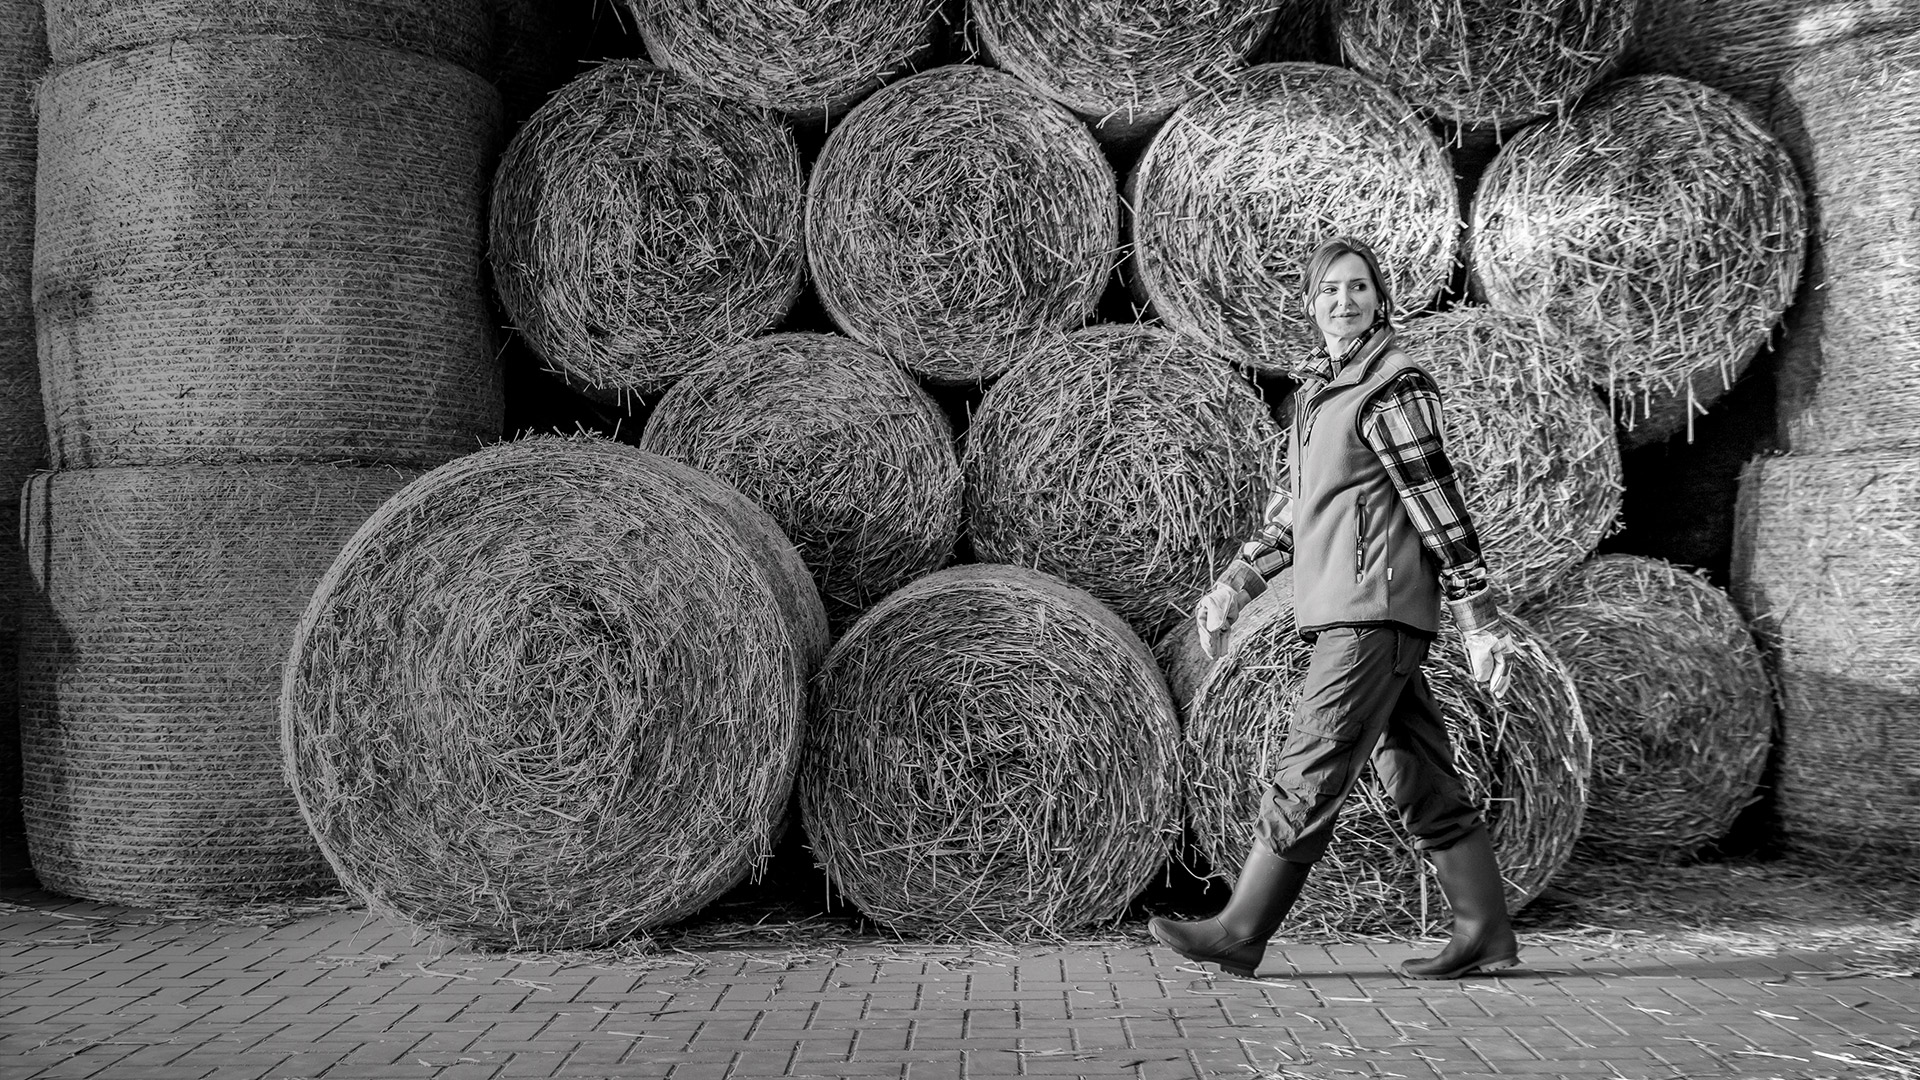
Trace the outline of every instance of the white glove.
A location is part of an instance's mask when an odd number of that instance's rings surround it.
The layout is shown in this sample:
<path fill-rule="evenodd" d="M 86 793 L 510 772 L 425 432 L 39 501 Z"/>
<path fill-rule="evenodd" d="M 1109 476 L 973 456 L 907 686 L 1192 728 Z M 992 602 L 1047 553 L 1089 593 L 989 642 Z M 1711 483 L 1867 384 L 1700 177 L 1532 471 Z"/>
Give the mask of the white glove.
<path fill-rule="evenodd" d="M 1214 585 L 1197 603 L 1194 614 L 1202 649 L 1208 659 L 1217 658 L 1224 650 L 1232 623 L 1237 616 L 1243 602 L 1241 593 L 1231 585 L 1221 582 Z"/>
<path fill-rule="evenodd" d="M 1469 661 L 1470 673 L 1475 682 L 1486 684 L 1495 699 L 1503 698 L 1510 684 L 1509 657 L 1517 648 L 1510 637 L 1489 630 L 1467 632 L 1463 637 Z"/>

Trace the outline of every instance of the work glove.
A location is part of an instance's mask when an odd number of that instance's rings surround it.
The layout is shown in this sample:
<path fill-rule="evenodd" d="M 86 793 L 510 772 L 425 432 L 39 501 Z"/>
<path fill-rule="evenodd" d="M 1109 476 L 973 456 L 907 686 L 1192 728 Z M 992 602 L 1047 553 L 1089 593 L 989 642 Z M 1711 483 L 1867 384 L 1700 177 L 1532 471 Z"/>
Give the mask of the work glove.
<path fill-rule="evenodd" d="M 1494 698 L 1499 699 L 1504 697 L 1510 685 L 1509 657 L 1517 650 L 1512 638 L 1489 629 L 1466 632 L 1463 636 L 1468 658 L 1471 677 L 1475 682 L 1487 685 Z"/>
<path fill-rule="evenodd" d="M 1239 613 L 1244 601 L 1244 593 L 1226 582 L 1216 582 L 1198 602 L 1194 614 L 1203 652 L 1210 659 L 1216 658 L 1224 652 L 1232 623 Z"/>

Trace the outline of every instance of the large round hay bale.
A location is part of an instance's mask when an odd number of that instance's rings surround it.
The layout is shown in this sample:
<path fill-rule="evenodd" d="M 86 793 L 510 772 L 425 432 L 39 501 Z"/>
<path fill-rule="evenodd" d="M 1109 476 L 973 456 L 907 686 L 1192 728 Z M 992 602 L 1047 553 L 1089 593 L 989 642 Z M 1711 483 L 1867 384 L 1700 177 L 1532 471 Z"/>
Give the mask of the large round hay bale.
<path fill-rule="evenodd" d="M 1780 694 L 1779 747 L 1774 797 L 1783 837 L 1791 847 L 1832 854 L 1862 848 L 1910 859 L 1920 852 L 1920 651 L 1920 543 L 1920 460 L 1909 450 L 1760 457 L 1741 474 L 1732 563 L 1732 591 L 1770 653 Z"/>
<path fill-rule="evenodd" d="M 809 566 L 832 621 L 841 624 L 913 579 L 943 566 L 952 557 L 961 524 L 961 474 L 951 421 L 937 403 L 898 366 L 846 337 L 791 332 L 758 339 L 728 352 L 720 368 L 683 378 L 653 407 L 638 445 L 726 480 L 755 501 L 779 524 Z"/>
<path fill-rule="evenodd" d="M 497 292 L 516 328 L 555 371 L 584 388 L 624 394 L 653 394 L 782 320 L 801 290 L 803 194 L 800 157 L 790 132 L 769 112 L 708 95 L 677 76 L 636 60 L 603 62 L 562 87 L 520 128 L 500 160 L 492 192 L 490 258 Z"/>
<path fill-rule="evenodd" d="M 1240 363 L 1265 372 L 1286 371 L 1319 341 L 1300 304 L 1299 269 L 1320 241 L 1339 233 L 1366 238 L 1379 252 L 1399 314 L 1426 308 L 1450 279 L 1459 227 L 1459 202 L 1446 150 L 1403 100 L 1358 72 L 1307 62 L 1259 65 L 1233 78 L 1220 93 L 1192 99 L 1173 114 L 1146 149 L 1129 179 L 1133 237 L 1131 284 L 1167 325 Z"/>
<path fill-rule="evenodd" d="M 832 132 L 812 170 L 806 209 L 807 258 L 816 290 L 828 314 L 845 332 L 932 382 L 958 385 L 992 380 L 1009 365 L 1022 340 L 1035 331 L 1076 327 L 1092 316 L 1108 278 L 1119 240 L 1119 204 L 1113 172 L 1091 134 L 1070 112 L 1008 74 L 975 65 L 948 65 L 896 82 L 863 102 Z"/>
<path fill-rule="evenodd" d="M 540 438 L 490 448 L 438 468 L 392 497 L 349 541 L 318 586 L 295 634 L 280 703 L 286 778 L 339 880 L 377 912 L 480 946 L 546 949 L 600 945 L 692 913 L 756 870 L 767 856 L 791 792 L 810 669 L 825 647 L 825 620 L 804 565 L 764 513 L 726 484 L 677 462 L 608 440 Z"/>
<path fill-rule="evenodd" d="M 1912 0 L 1661 0 L 1644 4 L 1631 49 L 1631 64 L 1636 68 L 1678 75 L 1725 91 L 1757 107 L 1765 108 L 1776 89 L 1781 75 L 1804 54 L 1855 35 L 1920 24 L 1920 4 Z"/>
<path fill-rule="evenodd" d="M 13 502 L 25 477 L 46 459 L 46 426 L 40 386 L 31 298 L 37 123 L 34 113 L 34 89 L 48 63 L 39 0 L 0 0 L 0 502 Z"/>
<path fill-rule="evenodd" d="M 1528 128 L 1504 146 L 1484 174 L 1473 204 L 1470 255 L 1476 289 L 1493 307 L 1541 311 L 1591 341 L 1595 380 L 1607 389 L 1632 444 L 1653 443 L 1683 431 L 1742 374 L 1794 296 L 1805 248 L 1806 206 L 1798 176 L 1785 150 L 1749 109 L 1722 92 L 1669 75 L 1618 79 L 1563 118 Z"/>
<path fill-rule="evenodd" d="M 1774 123 L 1807 177 L 1813 221 L 1812 251 L 1807 272 L 1812 284 L 1788 321 L 1795 338 L 1780 359 L 1782 387 L 1799 386 L 1803 399 L 1794 402 L 1783 393 L 1783 426 L 1794 451 L 1819 452 L 1905 447 L 1920 450 L 1920 30 L 1862 36 L 1806 53 L 1784 76 L 1774 104 Z"/>
<path fill-rule="evenodd" d="M 778 112 L 799 125 L 826 123 L 922 60 L 945 31 L 942 0 L 849 0 L 828 4 L 769 4 L 755 0 L 623 0 L 653 61 L 711 94 Z"/>
<path fill-rule="evenodd" d="M 1477 307 L 1462 307 L 1403 323 L 1401 341 L 1412 357 L 1428 368 L 1440 385 L 1446 416 L 1448 453 L 1457 472 L 1499 597 L 1505 606 L 1538 594 L 1586 559 L 1617 524 L 1623 493 L 1623 468 L 1614 426 L 1605 403 L 1586 378 L 1578 342 L 1543 319 Z"/>
<path fill-rule="evenodd" d="M 251 464 L 82 470 L 39 474 L 29 483 L 22 511 L 27 554 L 36 589 L 21 613 L 20 681 L 25 821 L 34 864 L 46 888 L 77 897 L 138 906 L 245 901 L 324 888 L 332 879 L 281 776 L 276 709 L 281 664 L 308 596 L 347 536 L 409 476 L 388 467 Z"/>
<path fill-rule="evenodd" d="M 1451 625 L 1444 626 L 1423 669 L 1448 724 L 1457 764 L 1471 797 L 1483 803 L 1511 910 L 1519 910 L 1539 895 L 1569 858 L 1581 829 L 1594 747 L 1573 681 L 1561 661 L 1536 631 L 1509 615 L 1506 628 L 1519 646 L 1511 661 L 1512 685 L 1501 701 L 1471 681 L 1464 652 Z M 1188 818 L 1198 854 L 1214 876 L 1231 880 L 1254 837 L 1253 825 L 1290 726 L 1311 651 L 1295 631 L 1290 570 L 1241 613 L 1220 660 L 1208 661 L 1190 624 L 1161 643 L 1168 676 L 1182 715 Z M 1397 812 L 1368 767 L 1344 810 L 1334 842 L 1317 866 L 1289 920 L 1290 925 L 1348 932 L 1418 933 L 1443 925 L 1446 910 L 1426 861 L 1412 848 Z"/>
<path fill-rule="evenodd" d="M 834 646 L 816 680 L 798 788 L 804 828 L 832 884 L 865 915 L 901 935 L 1029 938 L 1117 920 L 1162 864 L 1179 829 L 1178 731 L 1163 678 L 1143 642 L 1092 596 L 1044 574 L 1015 567 L 975 563 L 924 576 L 871 609 Z"/>
<path fill-rule="evenodd" d="M 1464 133 L 1485 132 L 1497 136 L 1541 116 L 1561 112 L 1608 75 L 1623 56 L 1640 0 L 1524 0 L 1499 4 L 1476 0 L 1344 0 L 1338 7 L 1336 31 L 1346 63 L 1389 86 L 1416 108 Z"/>
<path fill-rule="evenodd" d="M 1614 553 L 1587 561 L 1552 591 L 1520 612 L 1570 671 L 1594 738 L 1592 782 L 1578 849 L 1584 855 L 1610 861 L 1663 864 L 1687 861 L 1726 836 L 1740 812 L 1755 801 L 1774 732 L 1772 687 L 1745 620 L 1728 596 L 1699 574 L 1659 559 Z"/>
<path fill-rule="evenodd" d="M 1285 437 L 1252 385 L 1227 364 L 1167 330 L 1143 325 L 1100 325 L 1071 333 L 1039 335 L 985 396 L 968 427 L 965 456 L 967 533 L 981 561 L 1032 566 L 1092 593 L 1149 641 L 1185 613 L 1234 554 L 1233 548 L 1258 526 L 1270 489 L 1284 474 Z"/>
<path fill-rule="evenodd" d="M 119 53 L 54 72 L 40 88 L 41 147 L 34 293 L 52 458 L 56 468 L 248 460 L 439 463 L 498 435 L 502 421 L 501 376 L 482 280 L 482 205 L 499 119 L 498 93 L 480 77 L 440 61 L 356 43 L 291 37 L 248 37 L 185 41 Z"/>
<path fill-rule="evenodd" d="M 56 66 L 77 65 L 109 53 L 157 45 L 253 35 L 273 35 L 354 42 L 441 59 L 480 73 L 489 70 L 495 29 L 483 0 L 44 0 L 48 39 Z"/>
<path fill-rule="evenodd" d="M 1126 144 L 1148 136 L 1180 103 L 1240 67 L 1273 26 L 1281 5 L 1264 2 L 1196 5 L 1183 0 L 976 0 L 968 6 L 972 27 L 992 61 L 1079 115 L 1101 139 Z"/>
<path fill-rule="evenodd" d="M 19 713 L 18 646 L 21 614 L 33 594 L 19 537 L 19 505 L 10 499 L 0 502 L 0 887 L 29 887 L 35 883 L 22 813 L 22 770 Z"/>

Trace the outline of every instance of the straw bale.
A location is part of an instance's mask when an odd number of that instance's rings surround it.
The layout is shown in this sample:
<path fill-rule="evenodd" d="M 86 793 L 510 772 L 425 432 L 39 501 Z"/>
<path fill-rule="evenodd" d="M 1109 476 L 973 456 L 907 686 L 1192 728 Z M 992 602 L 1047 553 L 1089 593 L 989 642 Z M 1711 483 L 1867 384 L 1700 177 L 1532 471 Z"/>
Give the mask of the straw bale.
<path fill-rule="evenodd" d="M 494 41 L 494 25 L 483 0 L 44 0 L 47 34 L 55 66 L 78 65 L 107 54 L 155 45 L 254 35 L 279 35 L 353 42 L 440 59 L 483 74 L 489 68 Z"/>
<path fill-rule="evenodd" d="M 1098 326 L 1035 338 L 1012 368 L 988 391 L 970 422 L 964 458 L 968 535 L 980 560 L 1032 566 L 1088 590 L 1150 641 L 1184 613 L 1233 555 L 1233 547 L 1258 526 L 1270 486 L 1284 474 L 1284 434 L 1251 384 L 1225 363 L 1163 328 L 1143 324 Z"/>
<path fill-rule="evenodd" d="M 1792 337 L 1779 359 L 1783 426 L 1793 450 L 1811 452 L 1903 448 L 1920 450 L 1920 29 L 1862 36 L 1809 52 L 1783 76 L 1774 104 L 1774 124 L 1807 177 L 1813 225 L 1807 274 L 1811 285 L 1788 320 Z"/>
<path fill-rule="evenodd" d="M 1424 113 L 1458 129 L 1502 133 L 1542 116 L 1562 112 L 1614 70 L 1622 55 L 1635 22 L 1638 0 L 1417 0 L 1344 0 L 1337 15 L 1337 32 L 1345 62 L 1387 85 Z"/>
<path fill-rule="evenodd" d="M 563 86 L 521 127 L 500 161 L 492 194 L 490 260 L 499 297 L 520 333 L 555 371 L 577 386 L 624 395 L 657 393 L 782 320 L 801 290 L 803 191 L 800 157 L 790 131 L 766 110 L 714 97 L 667 71 L 631 59 L 600 64 Z"/>
<path fill-rule="evenodd" d="M 0 887 L 29 887 L 35 884 L 22 813 L 22 773 L 19 714 L 18 649 L 20 615 L 31 592 L 23 549 L 19 542 L 19 504 L 9 499 L 0 502 Z"/>
<path fill-rule="evenodd" d="M 340 546 L 366 516 L 411 476 L 389 467 L 250 464 L 113 468 L 42 473 L 29 482 L 22 512 L 35 591 L 22 610 L 20 669 L 25 819 L 34 864 L 45 887 L 72 896 L 137 906 L 246 901 L 328 888 L 332 879 L 280 774 L 275 705 L 282 659 L 306 599 Z"/>
<path fill-rule="evenodd" d="M 1631 445 L 1656 442 L 1691 428 L 1691 418 L 1719 398 L 1748 365 L 1791 300 L 1801 272 L 1806 230 L 1805 196 L 1789 155 L 1750 110 L 1722 92 L 1672 76 L 1646 75 L 1615 80 L 1567 116 L 1529 128 L 1504 145 L 1481 180 L 1473 205 L 1470 254 L 1476 294 L 1499 309 L 1541 311 L 1591 341 L 1595 380 L 1607 389 Z"/>
<path fill-rule="evenodd" d="M 1760 457 L 1741 474 L 1732 560 L 1732 592 L 1769 652 L 1781 699 L 1774 800 L 1784 837 L 1790 846 L 1831 853 L 1870 848 L 1909 858 L 1920 853 L 1920 651 L 1920 544 L 1920 459 L 1908 449 Z"/>
<path fill-rule="evenodd" d="M 1500 599 L 1507 606 L 1541 593 L 1588 557 L 1616 524 L 1623 496 L 1623 469 L 1614 426 L 1605 402 L 1585 378 L 1578 341 L 1538 317 L 1473 306 L 1406 322 L 1400 340 L 1409 353 L 1433 374 L 1441 387 L 1447 416 L 1448 447 Z"/>
<path fill-rule="evenodd" d="M 1181 102 L 1240 67 L 1273 26 L 1281 6 L 1270 0 L 1242 0 L 1230 4 L 1211 0 L 976 0 L 968 7 L 973 26 L 992 61 L 1082 117 L 1100 139 L 1125 145 L 1147 137 Z"/>
<path fill-rule="evenodd" d="M 1729 597 L 1698 573 L 1655 558 L 1610 553 L 1587 561 L 1550 593 L 1521 611 L 1570 671 L 1594 738 L 1592 783 L 1577 854 L 1605 859 L 1658 864 L 1685 863 L 1725 836 L 1742 810 L 1757 800 L 1775 725 L 1771 685 L 1746 621 Z"/>
<path fill-rule="evenodd" d="M 48 64 L 39 0 L 0 0 L 0 502 L 13 502 L 25 477 L 46 458 L 46 431 L 39 379 L 31 296 L 37 121 L 33 114 L 33 90 Z"/>
<path fill-rule="evenodd" d="M 942 0 L 846 0 L 833 4 L 767 3 L 762 0 L 623 0 L 653 61 L 711 94 L 779 112 L 798 125 L 826 124 L 924 59 L 946 31 Z"/>
<path fill-rule="evenodd" d="M 1332 234 L 1368 237 L 1379 253 L 1401 314 L 1419 311 L 1435 298 L 1451 274 L 1459 226 L 1459 201 L 1446 150 L 1404 101 L 1378 83 L 1356 72 L 1314 63 L 1262 64 L 1236 76 L 1220 93 L 1194 98 L 1178 109 L 1149 144 L 1129 179 L 1134 241 L 1130 284 L 1167 325 L 1240 363 L 1266 373 L 1287 371 L 1318 339 L 1299 302 L 1298 268 L 1317 245 Z"/>
<path fill-rule="evenodd" d="M 764 337 L 729 351 L 718 369 L 683 378 L 652 409 L 639 445 L 723 479 L 757 502 L 779 524 L 807 564 L 835 625 L 842 624 L 899 587 L 946 564 L 953 554 L 961 523 L 961 475 L 952 423 L 936 402 L 898 366 L 851 340 L 826 333 L 785 333 Z"/>
<path fill-rule="evenodd" d="M 1645 4 L 1630 49 L 1629 64 L 1635 68 L 1679 75 L 1723 90 L 1757 107 L 1766 107 L 1783 73 L 1802 55 L 1858 34 L 1920 25 L 1920 3 L 1913 0 L 1663 0 Z"/>
<path fill-rule="evenodd" d="M 866 916 L 901 935 L 929 938 L 1057 936 L 1077 927 L 1115 923 L 1162 865 L 1179 830 L 1178 730 L 1164 680 L 1141 640 L 1092 596 L 1044 573 L 1011 566 L 977 564 L 948 568 L 918 580 L 870 609 L 836 644 L 816 679 L 798 787 L 802 821 L 830 882 Z"/>
<path fill-rule="evenodd" d="M 1009 366 L 1023 338 L 1037 330 L 1076 328 L 1091 317 L 1107 282 L 1119 241 L 1119 204 L 1114 173 L 1092 135 L 1069 111 L 1010 75 L 976 65 L 947 65 L 899 81 L 862 102 L 830 135 L 812 171 L 806 210 L 807 259 L 820 301 L 840 329 L 934 383 L 957 385 L 990 381 Z"/>
<path fill-rule="evenodd" d="M 1505 628 L 1519 647 L 1511 662 L 1512 685 L 1502 702 L 1470 680 L 1465 653 L 1451 624 L 1443 627 L 1423 670 L 1446 718 L 1457 764 L 1470 793 L 1485 809 L 1510 908 L 1518 911 L 1540 894 L 1568 859 L 1582 827 L 1594 746 L 1571 675 L 1542 637 L 1521 620 L 1507 615 Z M 1311 651 L 1294 629 L 1291 572 L 1286 571 L 1240 615 L 1220 660 L 1207 660 L 1191 623 L 1161 642 L 1162 656 L 1183 722 L 1188 819 L 1198 856 L 1214 876 L 1231 880 L 1249 846 L 1271 764 L 1283 748 Z M 1348 802 L 1333 844 L 1309 880 L 1289 924 L 1349 932 L 1420 933 L 1444 926 L 1446 908 L 1426 862 L 1416 851 L 1369 766 Z"/>
<path fill-rule="evenodd" d="M 693 913 L 763 864 L 792 790 L 809 672 L 825 649 L 825 617 L 804 565 L 773 522 L 734 488 L 682 464 L 611 440 L 544 437 L 491 447 L 433 470 L 394 496 L 352 537 L 319 584 L 295 633 L 280 703 L 286 776 L 324 853 L 345 886 L 380 914 L 483 947 L 550 949 L 601 945 Z"/>

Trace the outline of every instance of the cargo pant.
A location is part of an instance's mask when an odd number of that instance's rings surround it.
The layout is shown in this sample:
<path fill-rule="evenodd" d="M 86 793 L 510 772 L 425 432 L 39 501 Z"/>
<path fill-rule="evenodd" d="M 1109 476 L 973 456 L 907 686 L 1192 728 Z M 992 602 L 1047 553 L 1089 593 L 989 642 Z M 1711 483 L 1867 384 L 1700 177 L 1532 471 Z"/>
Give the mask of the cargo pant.
<path fill-rule="evenodd" d="M 1313 864 L 1325 854 L 1341 809 L 1368 757 L 1419 849 L 1440 850 L 1451 846 L 1481 823 L 1480 809 L 1470 801 L 1455 766 L 1445 724 L 1421 671 L 1429 640 L 1395 626 L 1331 627 L 1317 634 L 1297 710 L 1256 823 L 1256 836 L 1283 860 Z"/>

